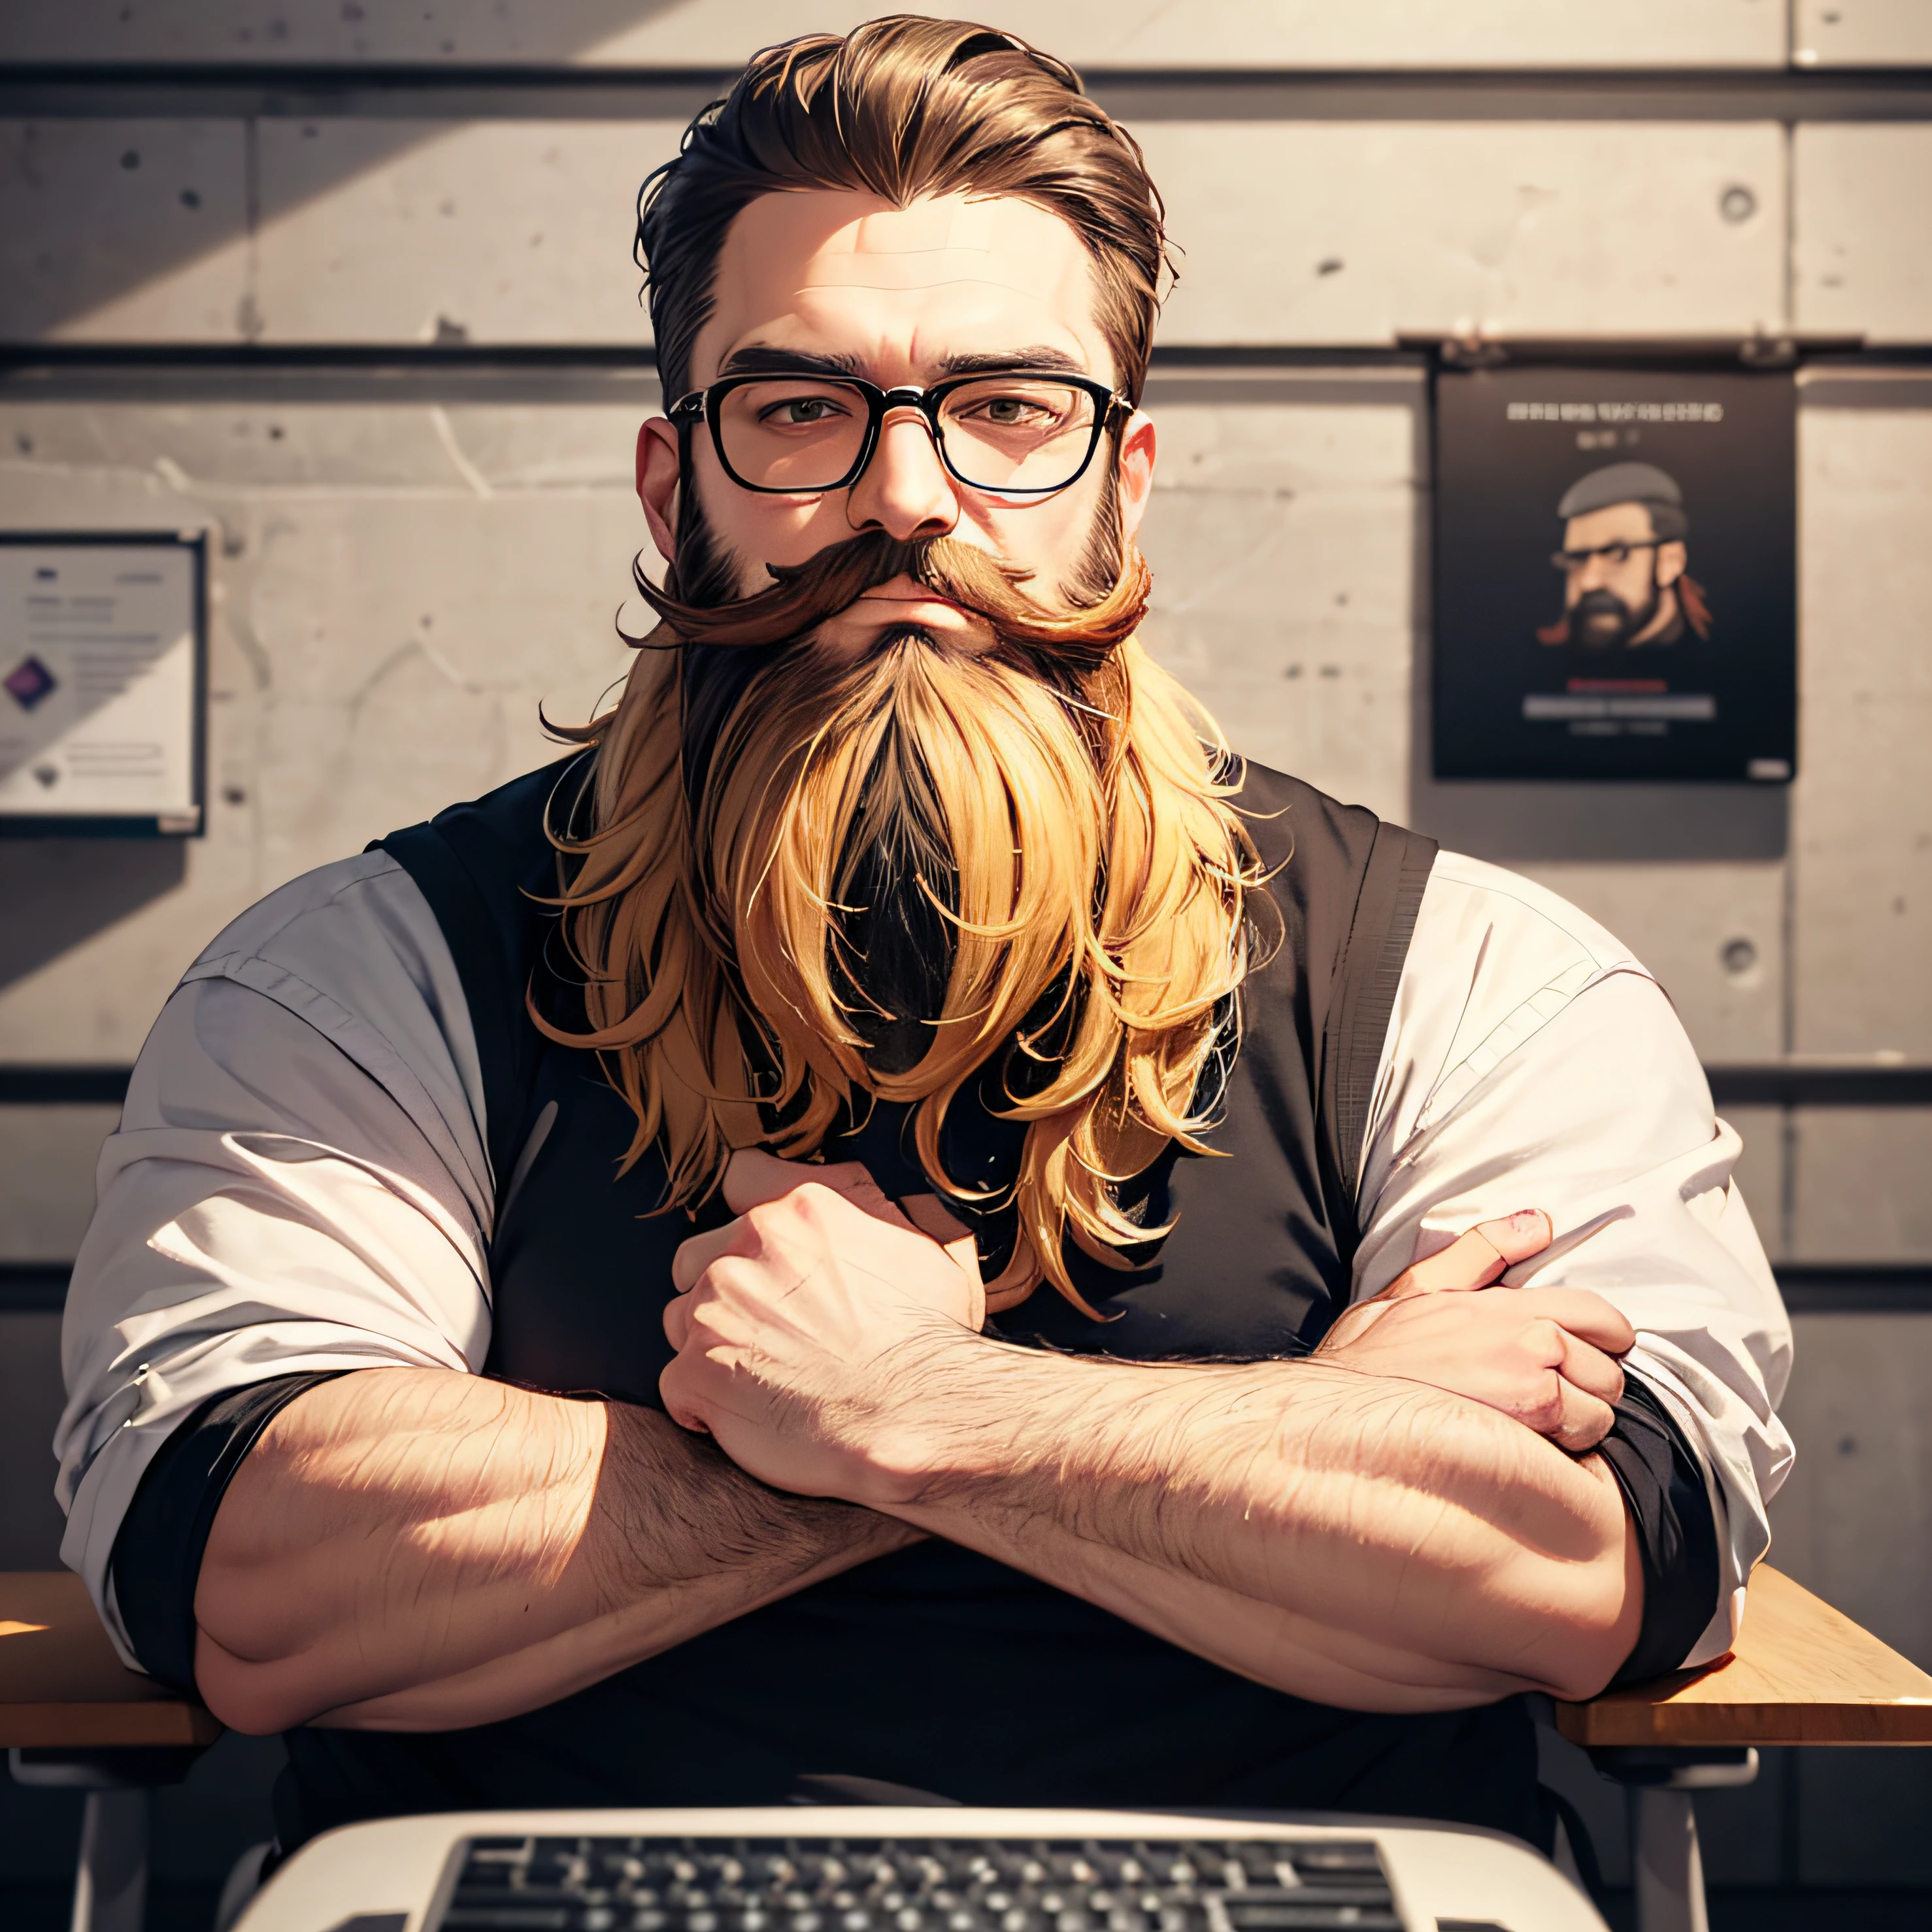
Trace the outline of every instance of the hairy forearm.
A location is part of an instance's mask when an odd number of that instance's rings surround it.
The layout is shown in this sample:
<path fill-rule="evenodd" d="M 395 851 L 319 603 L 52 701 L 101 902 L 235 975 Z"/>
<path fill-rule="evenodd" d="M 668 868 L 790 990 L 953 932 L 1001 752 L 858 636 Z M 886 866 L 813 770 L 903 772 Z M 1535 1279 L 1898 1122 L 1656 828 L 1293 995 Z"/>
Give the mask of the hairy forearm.
<path fill-rule="evenodd" d="M 1582 1696 L 1601 1687 L 1635 1640 L 1641 1592 L 1620 1492 L 1600 1462 L 1574 1460 L 1508 1418 L 1422 1384 L 1313 1364 L 1156 1367 L 1077 1360 L 978 1342 L 952 1343 L 924 1357 L 878 1440 L 877 1481 L 853 1490 L 929 1532 L 968 1544 L 1092 1599 L 1220 1664 L 1294 1694 L 1356 1708 L 1412 1711 L 1467 1706 L 1529 1688 Z"/>
<path fill-rule="evenodd" d="M 916 1530 L 860 1508 L 776 1494 L 656 1413 L 612 1402 L 566 1401 L 444 1370 L 366 1370 L 313 1388 L 279 1414 L 232 1479 L 209 1535 L 196 1598 L 197 1683 L 212 1708 L 233 1727 L 258 1732 L 312 1720 L 364 1728 L 438 1729 L 484 1723 L 548 1702 L 773 1599 L 914 1539 Z"/>

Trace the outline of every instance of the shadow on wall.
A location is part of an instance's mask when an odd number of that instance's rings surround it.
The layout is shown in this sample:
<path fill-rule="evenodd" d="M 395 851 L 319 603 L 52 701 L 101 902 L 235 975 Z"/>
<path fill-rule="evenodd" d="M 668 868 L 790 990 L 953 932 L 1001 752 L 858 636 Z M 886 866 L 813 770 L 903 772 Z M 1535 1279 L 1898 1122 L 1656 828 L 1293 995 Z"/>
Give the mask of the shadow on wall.
<path fill-rule="evenodd" d="M 1789 806 L 1785 788 L 1722 784 L 1649 784 L 1632 782 L 1594 782 L 1436 781 L 1429 775 L 1425 742 L 1419 770 L 1412 776 L 1409 823 L 1448 848 L 1498 863 L 1566 860 L 1642 862 L 1776 860 L 1786 856 Z"/>
<path fill-rule="evenodd" d="M 361 119 L 281 181 L 264 179 L 250 124 L 238 119 L 112 123 L 55 116 L 14 121 L 0 132 L 0 340 L 35 341 L 448 130 L 408 120 Z M 470 64 L 544 70 L 570 64 L 587 50 L 675 8 L 680 0 L 548 0 L 541 10 L 457 9 L 420 46 L 388 30 L 373 50 L 338 46 L 339 23 L 324 22 L 326 46 L 298 50 L 292 41 L 236 46 L 233 58 L 282 62 L 302 51 L 350 62 L 362 55 L 421 62 L 430 69 Z M 32 61 L 65 38 L 46 16 L 65 10 L 64 0 L 35 0 L 8 8 L 0 31 L 0 59 Z M 253 340 L 261 327 L 251 290 L 243 293 L 233 319 L 233 340 Z M 327 118 L 356 112 L 352 97 L 328 108 Z M 709 94 L 701 86 L 693 92 L 692 112 Z"/>
<path fill-rule="evenodd" d="M 54 838 L 0 839 L 0 904 L 7 911 L 0 924 L 0 987 L 9 986 L 179 886 L 186 876 L 187 850 L 182 840 L 69 839 Z"/>

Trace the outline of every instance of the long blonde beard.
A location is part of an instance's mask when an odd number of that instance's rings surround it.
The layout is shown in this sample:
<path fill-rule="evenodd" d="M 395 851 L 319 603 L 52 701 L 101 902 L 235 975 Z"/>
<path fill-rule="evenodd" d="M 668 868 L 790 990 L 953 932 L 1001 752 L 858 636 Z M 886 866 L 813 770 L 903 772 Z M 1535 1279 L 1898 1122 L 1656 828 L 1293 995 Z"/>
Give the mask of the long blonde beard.
<path fill-rule="evenodd" d="M 999 1112 L 1027 1125 L 1012 1197 L 1019 1232 L 1012 1262 L 988 1293 L 995 1308 L 1022 1300 L 1043 1278 L 1083 1308 L 1063 1258 L 1065 1237 L 1105 1264 L 1160 1232 L 1126 1218 L 1116 1191 L 1173 1142 L 1204 1153 L 1195 1088 L 1219 1027 L 1229 1022 L 1252 944 L 1246 917 L 1262 865 L 1234 806 L 1234 764 L 1211 720 L 1128 638 L 1063 691 L 1000 652 L 980 657 L 910 638 L 844 668 L 794 647 L 753 678 L 725 723 L 694 809 L 682 774 L 680 651 L 643 650 L 616 707 L 584 734 L 597 744 L 594 832 L 559 846 L 578 862 L 562 900 L 568 943 L 586 973 L 589 1033 L 552 1036 L 596 1050 L 638 1119 L 625 1165 L 658 1148 L 668 1170 L 665 1206 L 692 1205 L 714 1188 L 733 1148 L 760 1144 L 790 1160 L 811 1157 L 859 1096 L 910 1103 L 917 1158 L 940 1196 L 994 1206 L 944 1172 L 939 1140 L 946 1111 L 970 1076 L 1009 1050 L 1030 1063 Z M 882 1018 L 848 940 L 856 857 L 884 842 L 952 932 L 951 968 L 922 1054 L 896 1072 L 868 1052 Z"/>

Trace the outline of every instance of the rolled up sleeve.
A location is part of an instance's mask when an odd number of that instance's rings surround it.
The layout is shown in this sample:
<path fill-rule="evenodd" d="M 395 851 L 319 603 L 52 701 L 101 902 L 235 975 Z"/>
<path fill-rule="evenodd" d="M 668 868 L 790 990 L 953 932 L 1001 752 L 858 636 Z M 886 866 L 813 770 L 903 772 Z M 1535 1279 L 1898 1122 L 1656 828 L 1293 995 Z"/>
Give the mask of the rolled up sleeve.
<path fill-rule="evenodd" d="M 176 989 L 142 1048 L 120 1125 L 101 1154 L 98 1208 L 74 1268 L 62 1336 L 68 1402 L 56 1436 L 57 1496 L 69 1514 L 62 1560 L 82 1575 L 125 1659 L 134 1664 L 109 1574 L 115 1540 L 145 1470 L 177 1424 L 213 1396 L 295 1372 L 399 1365 L 480 1372 L 491 1335 L 486 1256 L 490 1198 L 478 1120 L 448 1034 L 453 1016 L 434 1000 L 446 960 L 427 974 L 408 945 L 379 943 L 406 877 L 355 861 L 348 894 L 316 895 L 255 946 L 231 949 Z M 328 986 L 332 946 L 346 936 L 359 979 L 383 982 L 384 998 L 344 1004 L 358 988 Z M 388 904 L 353 902 L 367 886 Z"/>
<path fill-rule="evenodd" d="M 1790 1469 L 1792 1445 L 1775 1412 L 1790 1372 L 1792 1334 L 1769 1266 L 1732 1173 L 1742 1144 L 1714 1114 L 1701 1065 L 1664 992 L 1609 935 L 1559 898 L 1498 869 L 1446 854 L 1426 896 L 1390 1033 L 1365 1151 L 1364 1204 L 1366 1233 L 1358 1257 L 1354 1294 L 1364 1298 L 1478 1222 L 1532 1207 L 1549 1214 L 1556 1235 L 1552 1260 L 1510 1270 L 1510 1283 L 1588 1288 L 1619 1308 L 1638 1334 L 1624 1366 L 1660 1399 L 1703 1467 L 1718 1534 L 1720 1575 L 1717 1612 L 1683 1663 L 1707 1662 L 1732 1644 L 1750 1571 L 1770 1546 L 1767 1504 Z"/>

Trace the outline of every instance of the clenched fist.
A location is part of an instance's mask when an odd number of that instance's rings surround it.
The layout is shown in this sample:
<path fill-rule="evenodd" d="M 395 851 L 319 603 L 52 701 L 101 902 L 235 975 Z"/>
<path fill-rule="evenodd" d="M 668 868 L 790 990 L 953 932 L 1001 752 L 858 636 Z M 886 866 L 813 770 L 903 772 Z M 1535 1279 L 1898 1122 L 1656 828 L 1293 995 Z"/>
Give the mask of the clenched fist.
<path fill-rule="evenodd" d="M 759 1479 L 791 1492 L 878 1504 L 899 1494 L 922 1463 L 919 1429 L 908 1420 L 914 1402 L 927 1414 L 936 1382 L 950 1375 L 963 1342 L 970 1354 L 985 1316 L 985 1295 L 973 1241 L 927 1196 L 908 1204 L 934 1226 L 922 1232 L 856 1163 L 807 1167 L 752 1150 L 734 1156 L 723 1187 L 737 1220 L 681 1245 L 672 1270 L 679 1296 L 666 1308 L 665 1332 L 677 1353 L 659 1383 L 668 1414 L 686 1428 L 709 1431 L 735 1463 Z"/>

